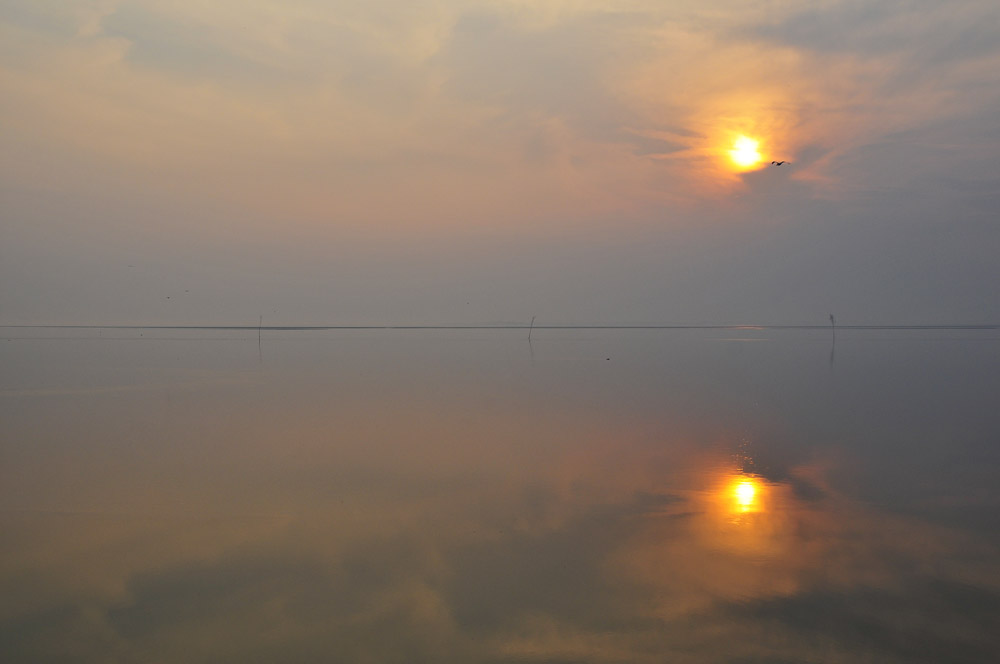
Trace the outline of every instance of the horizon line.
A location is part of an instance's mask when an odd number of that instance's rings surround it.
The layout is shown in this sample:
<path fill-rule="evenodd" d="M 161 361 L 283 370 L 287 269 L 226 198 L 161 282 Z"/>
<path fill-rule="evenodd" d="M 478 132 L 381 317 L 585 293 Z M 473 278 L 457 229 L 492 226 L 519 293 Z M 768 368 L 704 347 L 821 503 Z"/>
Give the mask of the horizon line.
<path fill-rule="evenodd" d="M 552 324 L 546 325 L 519 323 L 502 324 L 449 324 L 331 325 L 149 325 L 73 324 L 0 324 L 0 328 L 71 329 L 146 329 L 179 330 L 313 331 L 336 330 L 525 330 L 529 329 L 570 330 L 603 329 L 609 330 L 628 329 L 696 330 L 701 329 L 795 329 L 808 330 L 812 329 L 897 330 L 991 330 L 1000 329 L 999 323 L 908 324 L 843 324 L 839 325 L 799 324 Z"/>

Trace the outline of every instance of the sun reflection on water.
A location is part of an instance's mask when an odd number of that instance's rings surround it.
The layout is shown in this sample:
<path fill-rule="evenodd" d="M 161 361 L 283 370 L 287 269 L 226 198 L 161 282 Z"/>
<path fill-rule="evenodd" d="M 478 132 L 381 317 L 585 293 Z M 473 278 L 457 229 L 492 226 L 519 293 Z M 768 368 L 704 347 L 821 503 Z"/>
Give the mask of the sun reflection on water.
<path fill-rule="evenodd" d="M 736 484 L 733 492 L 738 509 L 745 512 L 750 510 L 754 507 L 757 490 L 754 482 L 750 479 L 743 479 Z"/>
<path fill-rule="evenodd" d="M 773 511 L 774 487 L 758 475 L 753 474 L 740 469 L 732 469 L 717 476 L 706 496 L 712 505 L 710 512 L 723 523 L 730 525 L 738 524 L 744 527 L 751 524 L 763 525 L 762 519 L 767 522 L 774 516 Z"/>
<path fill-rule="evenodd" d="M 718 500 L 722 507 L 724 512 L 737 517 L 765 512 L 766 485 L 759 477 L 742 472 L 738 472 L 726 479 L 720 492 Z"/>

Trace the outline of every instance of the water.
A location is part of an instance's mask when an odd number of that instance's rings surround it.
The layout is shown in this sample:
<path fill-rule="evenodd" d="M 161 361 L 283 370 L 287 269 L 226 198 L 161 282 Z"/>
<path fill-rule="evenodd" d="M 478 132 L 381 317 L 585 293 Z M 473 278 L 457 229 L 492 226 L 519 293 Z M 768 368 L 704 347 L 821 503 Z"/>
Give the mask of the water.
<path fill-rule="evenodd" d="M 5 329 L 0 349 L 0 661 L 26 662 L 995 662 L 1000 650 L 1000 332 L 992 329 L 837 330 L 782 329 L 620 330 L 534 330 L 530 346 L 524 330 L 265 330 L 258 346 L 257 330 Z"/>

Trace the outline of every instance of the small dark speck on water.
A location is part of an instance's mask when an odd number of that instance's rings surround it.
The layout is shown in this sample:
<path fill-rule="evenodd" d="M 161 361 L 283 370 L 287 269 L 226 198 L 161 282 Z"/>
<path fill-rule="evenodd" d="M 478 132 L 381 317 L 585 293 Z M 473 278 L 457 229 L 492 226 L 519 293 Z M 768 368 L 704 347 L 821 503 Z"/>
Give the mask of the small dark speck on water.
<path fill-rule="evenodd" d="M 606 359 L 606 360 L 610 360 L 610 357 L 609 357 L 607 358 Z"/>

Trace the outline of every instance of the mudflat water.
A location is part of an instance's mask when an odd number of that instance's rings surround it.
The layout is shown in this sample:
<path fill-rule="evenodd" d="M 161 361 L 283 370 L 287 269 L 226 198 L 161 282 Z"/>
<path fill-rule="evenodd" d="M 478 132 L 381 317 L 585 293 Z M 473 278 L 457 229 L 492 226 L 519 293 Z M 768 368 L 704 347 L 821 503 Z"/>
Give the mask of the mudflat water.
<path fill-rule="evenodd" d="M 0 342 L 0 661 L 12 662 L 1000 662 L 1000 333 L 996 330 L 837 330 L 658 330 L 534 330 L 530 345 L 523 330 L 264 331 L 210 330 L 53 330 L 4 328 Z"/>

